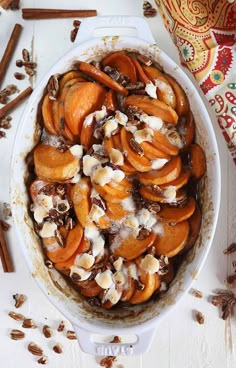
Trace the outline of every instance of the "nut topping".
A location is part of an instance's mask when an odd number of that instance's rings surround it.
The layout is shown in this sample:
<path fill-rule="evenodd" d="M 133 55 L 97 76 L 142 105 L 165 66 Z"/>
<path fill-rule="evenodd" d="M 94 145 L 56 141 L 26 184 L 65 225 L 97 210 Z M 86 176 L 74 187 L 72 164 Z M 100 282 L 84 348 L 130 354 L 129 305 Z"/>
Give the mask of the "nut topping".
<path fill-rule="evenodd" d="M 22 314 L 16 313 L 12 311 L 11 311 L 8 313 L 9 317 L 10 317 L 15 320 L 19 321 L 23 321 L 25 318 Z"/>
<path fill-rule="evenodd" d="M 22 294 L 17 294 L 13 295 L 13 297 L 15 301 L 15 308 L 20 308 L 24 303 L 26 299 L 26 296 Z"/>
<path fill-rule="evenodd" d="M 66 334 L 66 337 L 70 340 L 76 340 L 77 338 L 77 337 L 74 331 L 70 330 L 68 330 Z"/>
<path fill-rule="evenodd" d="M 50 338 L 52 336 L 52 332 L 51 328 L 47 325 L 44 325 L 42 331 L 44 335 L 46 338 Z"/>
<path fill-rule="evenodd" d="M 48 363 L 48 358 L 46 356 L 42 356 L 37 362 L 40 364 L 44 365 Z"/>
<path fill-rule="evenodd" d="M 58 354 L 61 354 L 62 352 L 62 345 L 58 343 L 53 347 L 53 351 Z"/>
<path fill-rule="evenodd" d="M 62 332 L 64 330 L 65 326 L 65 322 L 63 321 L 61 321 L 57 329 L 58 332 Z"/>
<path fill-rule="evenodd" d="M 56 100 L 58 96 L 59 90 L 59 84 L 58 77 L 59 79 L 59 74 L 56 74 L 51 76 L 48 82 L 47 88 L 48 94 L 50 100 Z"/>
<path fill-rule="evenodd" d="M 28 346 L 29 353 L 30 351 L 31 353 L 32 354 L 36 356 L 41 356 L 43 355 L 43 351 L 42 348 L 33 342 L 31 342 Z"/>
<path fill-rule="evenodd" d="M 196 315 L 196 319 L 199 324 L 204 324 L 205 320 L 205 318 L 203 314 L 201 312 L 197 311 L 195 317 Z"/>
<path fill-rule="evenodd" d="M 134 138 L 131 138 L 130 141 L 130 145 L 133 150 L 140 156 L 143 156 L 144 154 L 143 148 L 140 145 Z"/>
<path fill-rule="evenodd" d="M 25 333 L 23 331 L 16 329 L 12 329 L 10 335 L 11 339 L 15 340 L 19 340 L 24 338 L 25 337 Z"/>
<path fill-rule="evenodd" d="M 31 328 L 33 329 L 37 327 L 34 323 L 32 319 L 30 318 L 25 318 L 23 321 L 22 327 L 25 328 Z"/>

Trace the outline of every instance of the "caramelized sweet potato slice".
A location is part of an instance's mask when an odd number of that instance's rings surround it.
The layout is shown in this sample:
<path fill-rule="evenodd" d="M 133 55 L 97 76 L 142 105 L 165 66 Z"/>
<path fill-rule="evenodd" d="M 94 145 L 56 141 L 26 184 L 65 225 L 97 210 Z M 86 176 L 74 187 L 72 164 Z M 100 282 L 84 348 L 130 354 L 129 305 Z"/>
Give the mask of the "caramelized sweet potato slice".
<path fill-rule="evenodd" d="M 131 83 L 135 83 L 137 82 L 137 78 L 136 71 L 134 64 L 132 62 L 130 57 L 121 52 L 114 52 L 105 57 L 102 61 L 102 63 L 103 67 L 108 66 L 106 65 L 116 68 L 119 72 L 128 77 Z"/>
<path fill-rule="evenodd" d="M 80 61 L 75 63 L 76 67 L 82 71 L 87 75 L 91 77 L 97 81 L 112 89 L 125 96 L 129 95 L 128 94 L 128 90 L 120 84 L 115 81 L 105 73 L 101 71 L 101 70 L 90 64 L 85 62 Z"/>
<path fill-rule="evenodd" d="M 171 86 L 174 91 L 176 98 L 176 110 L 178 115 L 181 116 L 185 114 L 189 111 L 190 105 L 189 107 L 189 102 L 185 92 L 178 82 L 172 77 L 169 75 L 165 75 L 166 79 L 167 79 Z"/>
<path fill-rule="evenodd" d="M 42 179 L 54 182 L 58 181 L 61 182 L 67 180 L 71 178 L 78 172 L 80 165 L 78 159 L 73 156 L 69 150 L 63 152 L 59 152 L 56 147 L 46 145 L 41 142 L 34 150 L 34 156 L 35 172 L 38 177 Z"/>
<path fill-rule="evenodd" d="M 124 158 L 124 164 L 120 166 L 121 170 L 123 170 L 127 176 L 132 175 L 135 173 L 136 173 L 136 169 L 129 163 L 125 157 Z M 111 137 L 112 145 L 114 145 L 114 148 L 119 149 L 122 153 L 123 151 L 123 149 L 121 141 L 120 133 L 117 134 Z"/>
<path fill-rule="evenodd" d="M 116 235 L 115 240 L 115 242 L 119 242 L 118 246 L 116 245 L 113 250 L 113 254 L 118 257 L 122 257 L 126 259 L 127 260 L 133 260 L 146 251 L 146 249 L 152 245 L 156 237 L 156 235 L 154 232 L 150 232 L 150 233 L 145 239 L 141 240 L 137 239 L 133 234 L 128 235 L 126 238 L 120 238 L 120 243 L 119 240 L 119 235 Z M 112 242 L 111 245 L 112 247 Z"/>
<path fill-rule="evenodd" d="M 162 203 L 166 203 L 167 201 L 167 199 L 161 194 L 155 191 L 152 187 L 148 186 L 143 186 L 143 184 L 140 188 L 139 192 L 143 198 L 147 199 L 151 201 Z"/>
<path fill-rule="evenodd" d="M 189 148 L 190 162 L 191 168 L 191 172 L 192 176 L 195 180 L 199 180 L 204 174 L 206 170 L 206 159 L 205 154 L 202 148 L 197 144 L 191 144 Z"/>
<path fill-rule="evenodd" d="M 145 185 L 155 185 L 153 184 L 159 185 L 168 183 L 176 179 L 177 179 L 180 174 L 181 170 L 181 160 L 179 156 L 176 156 L 164 165 L 161 169 L 157 170 L 152 170 L 146 173 L 140 173 L 139 172 L 138 177 L 141 183 Z"/>
<path fill-rule="evenodd" d="M 121 141 L 123 148 L 127 153 L 127 159 L 132 166 L 138 171 L 143 172 L 147 172 L 151 170 L 151 162 L 144 156 L 140 156 L 137 151 L 136 153 L 130 145 L 130 141 L 133 137 L 131 133 L 129 132 L 123 127 L 121 131 Z"/>
<path fill-rule="evenodd" d="M 43 100 L 42 109 L 42 113 L 44 124 L 44 126 L 47 132 L 54 135 L 57 135 L 57 132 L 54 126 L 53 114 L 52 111 L 53 101 L 49 99 L 49 98 L 48 94 L 46 94 Z"/>
<path fill-rule="evenodd" d="M 140 275 L 140 282 L 144 285 L 144 289 L 142 290 L 135 290 L 134 294 L 133 295 L 129 301 L 132 304 L 138 304 L 142 303 L 146 301 L 151 297 L 155 290 L 159 288 L 160 286 L 161 281 L 160 280 L 160 276 L 156 274 L 153 274 L 147 273 L 140 267 L 141 257 L 139 257 L 136 261 L 138 267 L 138 271 Z"/>
<path fill-rule="evenodd" d="M 172 155 L 174 156 L 178 154 L 179 150 L 180 149 L 176 146 L 170 143 L 167 137 L 161 132 L 157 130 L 154 130 L 154 139 L 152 143 L 155 147 L 170 155 Z"/>
<path fill-rule="evenodd" d="M 183 168 L 178 178 L 168 183 L 160 185 L 160 188 L 163 189 L 167 188 L 169 186 L 173 186 L 177 189 L 179 189 L 183 187 L 183 186 L 187 184 L 191 174 L 189 169 L 185 168 Z"/>
<path fill-rule="evenodd" d="M 193 141 L 195 136 L 195 124 L 192 112 L 189 110 L 187 114 L 188 115 L 181 116 L 178 123 L 178 129 L 180 133 L 184 146 L 182 149 L 183 151 L 187 151 L 186 150 Z"/>
<path fill-rule="evenodd" d="M 178 223 L 186 220 L 191 217 L 195 210 L 196 202 L 194 198 L 193 197 L 189 197 L 184 207 L 173 207 L 167 206 L 162 209 L 158 214 L 158 216 L 164 220 L 169 222 L 170 223 Z"/>
<path fill-rule="evenodd" d="M 162 119 L 164 122 L 169 123 L 176 125 L 178 121 L 178 116 L 174 109 L 167 105 L 163 102 L 159 100 L 150 98 L 151 97 L 145 96 L 135 95 L 131 95 L 126 98 L 125 102 L 125 106 L 135 106 L 139 108 L 149 115 L 156 116 Z"/>
<path fill-rule="evenodd" d="M 84 177 L 76 184 L 72 187 L 70 195 L 71 199 L 73 203 L 75 213 L 78 220 L 82 226 L 83 227 L 85 227 L 90 221 L 88 217 L 90 210 L 91 206 L 90 199 L 91 188 L 91 184 L 89 179 Z"/>
<path fill-rule="evenodd" d="M 81 81 L 87 81 L 84 79 L 84 75 L 79 71 L 77 70 L 73 70 L 66 73 L 61 77 L 59 81 L 59 85 L 60 91 L 61 91 L 67 82 L 70 81 L 75 78 L 80 80 Z"/>
<path fill-rule="evenodd" d="M 86 283 L 86 287 L 80 287 L 80 293 L 85 296 L 88 297 L 94 297 L 98 295 L 101 291 L 102 290 L 100 286 L 97 284 L 95 280 L 91 280 Z"/>
<path fill-rule="evenodd" d="M 106 201 L 106 214 L 109 218 L 113 220 L 117 220 L 121 219 L 130 213 L 130 211 L 122 206 L 122 203 L 113 203 L 109 201 Z"/>
<path fill-rule="evenodd" d="M 151 82 L 150 78 L 148 77 L 140 64 L 137 59 L 133 58 L 131 59 L 136 69 L 136 71 L 138 76 L 138 80 L 139 80 L 145 84 L 145 85 Z"/>
<path fill-rule="evenodd" d="M 179 253 L 184 247 L 187 241 L 189 233 L 189 225 L 188 221 L 181 221 L 174 225 L 170 225 L 169 223 L 165 222 L 162 224 L 163 228 L 163 234 L 157 237 L 154 243 L 155 250 L 157 255 L 164 255 L 168 257 L 173 257 Z"/>
<path fill-rule="evenodd" d="M 184 248 L 184 252 L 185 251 L 191 248 L 195 243 L 199 234 L 201 226 L 202 218 L 201 212 L 198 205 L 196 205 L 195 210 L 192 216 L 188 219 L 190 227 L 190 232 L 188 240 Z"/>
<path fill-rule="evenodd" d="M 124 199 L 128 198 L 130 197 L 130 193 L 116 189 L 115 187 L 112 187 L 107 184 L 106 184 L 103 186 L 98 185 L 94 183 L 93 182 L 93 186 L 103 199 L 104 199 L 109 202 L 116 203 L 118 203 Z"/>
<path fill-rule="evenodd" d="M 100 109 L 104 102 L 105 98 L 105 92 L 104 88 L 100 85 L 96 83 L 88 82 L 85 82 L 76 84 L 71 87 L 66 95 L 64 104 L 65 116 L 66 123 L 68 127 L 74 136 L 79 137 L 84 120 L 87 115 L 96 110 Z"/>
<path fill-rule="evenodd" d="M 95 141 L 95 139 L 93 135 L 96 124 L 96 122 L 95 117 L 92 122 L 90 124 L 84 123 L 82 124 L 80 136 L 80 142 L 86 151 L 89 150 Z"/>
<path fill-rule="evenodd" d="M 157 95 L 159 99 L 174 109 L 176 108 L 176 96 L 174 91 L 168 80 L 164 74 L 154 66 L 143 66 L 143 68 L 146 74 L 157 87 Z"/>
<path fill-rule="evenodd" d="M 66 240 L 66 244 L 64 248 L 57 248 L 56 250 L 47 252 L 47 255 L 50 260 L 55 263 L 64 262 L 68 260 L 76 251 L 79 247 L 82 239 L 83 234 L 83 230 L 80 224 L 77 224 L 71 231 L 70 229 L 68 236 Z"/>
<path fill-rule="evenodd" d="M 159 158 L 164 158 L 168 160 L 170 159 L 170 155 L 167 153 L 158 148 L 157 149 L 158 144 L 156 141 L 156 146 L 155 146 L 151 143 L 145 141 L 141 143 L 140 144 L 144 152 L 144 156 L 148 158 L 149 160 L 153 160 Z"/>

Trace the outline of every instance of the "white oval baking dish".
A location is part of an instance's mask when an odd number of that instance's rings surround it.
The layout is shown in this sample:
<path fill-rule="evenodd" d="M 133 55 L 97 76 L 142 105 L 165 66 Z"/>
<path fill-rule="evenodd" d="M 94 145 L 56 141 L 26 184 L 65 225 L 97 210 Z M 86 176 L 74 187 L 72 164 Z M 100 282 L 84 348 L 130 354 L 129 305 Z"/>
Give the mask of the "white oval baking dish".
<path fill-rule="evenodd" d="M 117 17 L 99 17 L 87 19 L 82 22 L 76 46 L 58 61 L 44 77 L 32 94 L 24 111 L 16 136 L 12 158 L 11 179 L 11 188 L 12 210 L 19 240 L 32 275 L 49 300 L 70 320 L 78 334 L 79 343 L 83 351 L 97 355 L 121 355 L 140 354 L 147 351 L 160 321 L 165 315 L 171 311 L 189 289 L 200 270 L 207 256 L 214 234 L 219 210 L 221 181 L 220 174 L 220 164 L 217 144 L 211 122 L 205 107 L 196 89 L 182 70 L 162 51 L 155 44 L 148 26 L 144 19 L 136 17 L 115 16 Z M 28 213 L 29 199 L 25 183 L 25 178 L 27 174 L 26 157 L 37 142 L 37 134 L 36 121 L 37 107 L 49 78 L 52 74 L 65 72 L 70 69 L 75 60 L 91 61 L 95 58 L 103 57 L 110 52 L 122 49 L 137 50 L 157 62 L 182 85 L 188 96 L 196 123 L 197 131 L 197 141 L 203 148 L 206 154 L 207 164 L 207 172 L 201 183 L 201 197 L 203 218 L 201 231 L 195 246 L 188 254 L 170 288 L 161 300 L 125 309 L 113 310 L 102 310 L 93 308 L 87 304 L 56 270 L 49 270 L 44 264 L 41 244 L 34 231 L 32 221 Z M 115 335 L 136 335 L 136 341 L 131 343 L 111 344 L 98 342 L 93 339 L 93 334 Z M 109 35 L 114 28 L 131 28 L 136 31 L 137 36 L 118 36 L 92 37 L 95 30 L 102 28 L 108 30 Z"/>

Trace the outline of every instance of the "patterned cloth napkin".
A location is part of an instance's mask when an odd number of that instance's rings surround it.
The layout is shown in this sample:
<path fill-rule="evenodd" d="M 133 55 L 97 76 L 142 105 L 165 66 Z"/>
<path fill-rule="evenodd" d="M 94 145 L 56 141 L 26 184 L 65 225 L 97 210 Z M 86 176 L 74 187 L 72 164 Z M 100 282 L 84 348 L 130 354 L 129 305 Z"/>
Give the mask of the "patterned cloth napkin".
<path fill-rule="evenodd" d="M 192 73 L 212 107 L 216 115 L 217 120 L 232 156 L 236 164 L 236 0 L 155 0 L 158 6 L 165 25 L 178 49 L 180 54 L 181 64 L 187 67 Z"/>

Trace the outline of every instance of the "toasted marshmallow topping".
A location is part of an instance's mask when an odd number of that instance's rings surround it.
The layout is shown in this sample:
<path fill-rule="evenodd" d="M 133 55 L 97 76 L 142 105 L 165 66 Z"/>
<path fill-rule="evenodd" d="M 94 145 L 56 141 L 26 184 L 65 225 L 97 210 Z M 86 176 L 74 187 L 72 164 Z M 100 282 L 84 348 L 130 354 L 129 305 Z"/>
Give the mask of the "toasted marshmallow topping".
<path fill-rule="evenodd" d="M 167 159 L 163 158 L 157 158 L 159 159 L 152 160 L 151 165 L 152 169 L 157 170 L 162 168 L 168 161 Z"/>
<path fill-rule="evenodd" d="M 159 266 L 160 268 L 159 262 L 155 257 L 149 254 L 148 253 L 141 261 L 140 266 L 146 273 L 153 274 L 159 271 Z"/>
<path fill-rule="evenodd" d="M 117 304 L 120 299 L 121 295 L 121 292 L 119 292 L 114 288 L 110 288 L 105 294 L 104 298 L 102 302 L 110 301 L 112 305 L 113 305 Z"/>
<path fill-rule="evenodd" d="M 131 212 L 134 211 L 135 211 L 136 208 L 135 203 L 132 197 L 129 197 L 121 201 L 121 204 L 124 209 Z"/>
<path fill-rule="evenodd" d="M 155 99 L 157 99 L 157 95 L 156 90 L 157 89 L 155 85 L 151 82 L 150 82 L 146 84 L 145 89 L 145 90 L 149 96 Z"/>
<path fill-rule="evenodd" d="M 150 142 L 152 142 L 153 141 L 154 133 L 152 129 L 147 127 L 141 130 L 137 130 L 134 134 L 134 138 L 136 142 L 140 144 L 141 143 L 145 141 Z"/>
<path fill-rule="evenodd" d="M 92 182 L 98 185 L 104 186 L 104 185 L 108 183 L 112 180 L 113 172 L 112 168 L 108 166 L 104 167 L 98 167 L 91 176 L 91 178 Z"/>
<path fill-rule="evenodd" d="M 116 120 L 114 119 L 109 119 L 103 126 L 104 130 L 104 134 L 106 138 L 109 138 L 112 134 L 118 127 L 118 124 Z"/>
<path fill-rule="evenodd" d="M 85 269 L 88 269 L 94 265 L 95 260 L 94 256 L 87 253 L 83 253 L 76 256 L 74 263 L 77 266 L 79 266 Z"/>
<path fill-rule="evenodd" d="M 120 271 L 116 271 L 118 272 L 115 272 L 113 276 L 114 280 L 117 285 L 122 286 L 126 283 L 126 279 L 124 274 Z"/>
<path fill-rule="evenodd" d="M 99 273 L 96 275 L 95 280 L 100 287 L 104 289 L 108 289 L 114 284 L 113 279 L 113 275 L 111 271 L 112 270 L 106 270 L 106 271 Z"/>
<path fill-rule="evenodd" d="M 163 120 L 158 117 L 154 116 L 150 116 L 146 114 L 142 114 L 140 117 L 140 119 L 141 121 L 146 123 L 148 126 L 154 130 L 159 130 L 161 129 L 163 125 Z"/>
<path fill-rule="evenodd" d="M 80 279 L 77 281 L 84 281 L 88 279 L 90 277 L 91 273 L 92 272 L 87 271 L 80 267 L 74 265 L 70 267 L 70 278 L 73 274 L 78 275 L 78 279 Z"/>
<path fill-rule="evenodd" d="M 114 170 L 112 176 L 112 180 L 116 183 L 118 183 L 122 181 L 125 177 L 125 175 L 123 171 L 121 170 Z"/>
<path fill-rule="evenodd" d="M 92 147 L 94 152 L 101 155 L 104 155 L 104 149 L 103 145 L 99 144 L 93 144 Z"/>
<path fill-rule="evenodd" d="M 75 156 L 75 157 L 80 159 L 81 157 L 82 159 L 83 153 L 83 149 L 82 145 L 73 145 L 73 146 L 69 148 L 69 149 L 73 156 Z"/>
<path fill-rule="evenodd" d="M 114 260 L 113 265 L 116 270 L 116 271 L 120 271 L 122 269 L 123 263 L 123 259 L 124 258 L 120 257 L 115 261 Z"/>
<path fill-rule="evenodd" d="M 167 203 L 175 202 L 176 200 L 176 187 L 174 186 L 169 186 L 164 190 L 163 194 L 165 198 Z"/>
<path fill-rule="evenodd" d="M 55 235 L 55 230 L 57 229 L 57 225 L 54 223 L 49 222 L 45 222 L 43 225 L 43 228 L 40 230 L 39 235 L 43 238 L 47 238 L 56 236 Z"/>
<path fill-rule="evenodd" d="M 123 126 L 125 126 L 128 121 L 128 119 L 127 115 L 118 110 L 117 110 L 115 115 L 115 119 L 118 123 L 119 124 Z"/>
<path fill-rule="evenodd" d="M 81 175 L 78 173 L 76 173 L 73 177 L 73 178 L 68 181 L 72 184 L 75 184 L 79 182 L 81 179 Z"/>
<path fill-rule="evenodd" d="M 39 204 L 45 208 L 45 209 L 49 211 L 49 210 L 53 208 L 53 201 L 52 196 L 50 196 L 43 194 L 38 194 L 37 196 L 37 200 Z"/>
<path fill-rule="evenodd" d="M 91 241 L 92 247 L 92 253 L 94 257 L 101 255 L 104 253 L 104 246 L 105 242 L 103 238 L 100 234 L 98 230 L 95 226 L 86 226 L 84 230 L 84 234 L 85 238 Z"/>
<path fill-rule="evenodd" d="M 139 222 L 137 217 L 133 215 L 128 216 L 123 222 L 123 226 L 124 225 L 132 229 L 137 229 L 139 226 Z"/>
<path fill-rule="evenodd" d="M 120 151 L 120 150 L 113 148 L 112 148 L 110 153 L 109 155 L 111 163 L 113 163 L 115 165 L 123 165 L 124 163 L 124 159 L 123 155 Z"/>
<path fill-rule="evenodd" d="M 41 223 L 42 222 L 44 218 L 48 216 L 48 211 L 43 207 L 39 205 L 40 206 L 34 206 L 33 210 L 34 216 L 34 218 L 37 223 Z"/>
<path fill-rule="evenodd" d="M 102 208 L 95 204 L 92 204 L 91 210 L 90 210 L 89 214 L 89 218 L 93 221 L 97 222 L 99 219 L 101 217 L 105 215 L 105 211 Z"/>
<path fill-rule="evenodd" d="M 134 125 L 129 125 L 131 126 L 127 126 L 126 129 L 128 131 L 132 133 L 133 134 L 139 129 Z"/>
<path fill-rule="evenodd" d="M 101 165 L 100 161 L 97 159 L 89 155 L 85 155 L 84 157 L 83 155 L 83 171 L 84 175 L 89 176 L 91 176 L 93 172 L 97 167 Z"/>
<path fill-rule="evenodd" d="M 89 126 L 93 123 L 94 117 L 96 121 L 96 122 L 100 121 L 106 117 L 107 115 L 107 111 L 105 106 L 102 106 L 102 109 L 89 114 L 85 119 L 83 123 L 84 127 Z"/>

